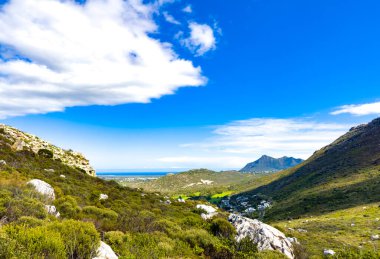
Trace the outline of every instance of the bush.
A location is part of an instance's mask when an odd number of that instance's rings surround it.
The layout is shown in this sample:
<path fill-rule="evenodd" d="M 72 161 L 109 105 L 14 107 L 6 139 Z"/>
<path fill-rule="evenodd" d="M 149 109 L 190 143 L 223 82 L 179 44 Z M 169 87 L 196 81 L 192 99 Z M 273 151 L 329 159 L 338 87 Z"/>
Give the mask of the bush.
<path fill-rule="evenodd" d="M 248 236 L 236 243 L 235 248 L 237 255 L 239 255 L 240 258 L 250 258 L 254 257 L 258 253 L 258 249 L 256 243 L 255 245 L 249 237 Z"/>
<path fill-rule="evenodd" d="M 121 254 L 123 251 L 123 244 L 127 239 L 127 235 L 120 231 L 108 231 L 110 232 L 106 232 L 104 236 L 104 240 L 107 244 L 111 246 L 116 253 Z"/>
<path fill-rule="evenodd" d="M 41 149 L 38 151 L 38 155 L 42 157 L 50 159 L 53 158 L 53 152 L 47 149 Z"/>
<path fill-rule="evenodd" d="M 83 214 L 87 217 L 100 220 L 104 219 L 107 220 L 115 220 L 118 218 L 118 214 L 114 211 L 110 209 L 104 209 L 93 206 L 87 206 L 83 208 Z"/>
<path fill-rule="evenodd" d="M 36 258 L 62 258 L 66 257 L 66 249 L 60 234 L 57 232 L 49 230 L 47 227 L 43 226 L 32 228 L 28 228 L 22 225 L 8 225 L 4 227 L 5 236 L 3 234 L 3 242 L 9 247 L 1 247 L 0 254 L 3 254 L 9 257 Z"/>
<path fill-rule="evenodd" d="M 36 218 L 43 219 L 47 217 L 47 212 L 43 203 L 35 199 L 22 197 L 24 198 L 19 198 L 10 200 L 7 204 L 7 208 L 6 215 L 10 221 L 13 221 L 18 219 L 22 216 L 32 216 Z"/>
<path fill-rule="evenodd" d="M 65 246 L 66 247 L 67 257 L 72 258 L 92 258 L 96 255 L 96 251 L 99 246 L 100 239 L 99 234 L 92 223 L 72 220 L 63 220 L 65 221 L 52 223 L 49 225 L 49 229 L 60 233 Z"/>
<path fill-rule="evenodd" d="M 221 218 L 216 218 L 212 220 L 211 224 L 210 229 L 213 234 L 213 235 L 229 239 L 231 239 L 235 236 L 236 232 L 235 228 L 225 219 Z"/>
<path fill-rule="evenodd" d="M 20 225 L 24 225 L 28 227 L 35 227 L 42 226 L 44 223 L 44 221 L 40 219 L 34 218 L 36 217 L 26 216 L 21 216 L 16 222 L 16 224 Z"/>
<path fill-rule="evenodd" d="M 54 203 L 62 218 L 70 218 L 74 219 L 77 218 L 78 215 L 81 210 L 77 203 L 77 202 L 74 197 L 70 196 L 63 196 L 55 201 Z"/>

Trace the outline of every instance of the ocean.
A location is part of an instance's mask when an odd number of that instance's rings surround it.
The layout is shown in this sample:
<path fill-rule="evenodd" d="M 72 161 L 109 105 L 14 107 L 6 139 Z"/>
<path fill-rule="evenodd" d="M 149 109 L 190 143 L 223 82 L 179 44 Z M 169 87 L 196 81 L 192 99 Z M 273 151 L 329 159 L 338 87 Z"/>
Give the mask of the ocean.
<path fill-rule="evenodd" d="M 97 176 L 101 178 L 157 178 L 168 175 L 169 174 L 175 174 L 175 172 L 96 172 Z"/>

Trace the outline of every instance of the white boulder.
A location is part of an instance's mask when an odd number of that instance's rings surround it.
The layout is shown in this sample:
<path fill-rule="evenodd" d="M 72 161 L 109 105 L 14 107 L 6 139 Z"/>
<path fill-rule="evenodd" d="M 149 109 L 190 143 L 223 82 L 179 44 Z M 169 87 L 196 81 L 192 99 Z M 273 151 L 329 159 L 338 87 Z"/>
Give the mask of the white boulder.
<path fill-rule="evenodd" d="M 205 211 L 207 213 L 202 213 L 201 216 L 204 220 L 207 220 L 213 218 L 216 214 L 217 216 L 217 211 L 214 207 L 207 205 L 201 204 L 196 205 L 197 210 L 198 209 L 201 209 Z"/>
<path fill-rule="evenodd" d="M 59 176 L 62 178 L 66 178 L 66 176 L 62 174 Z"/>
<path fill-rule="evenodd" d="M 35 188 L 36 191 L 50 199 L 54 200 L 55 199 L 55 195 L 54 190 L 51 185 L 41 180 L 37 179 L 33 179 L 26 184 L 31 185 Z"/>
<path fill-rule="evenodd" d="M 100 194 L 99 200 L 104 200 L 108 199 L 108 195 L 106 194 Z"/>
<path fill-rule="evenodd" d="M 7 164 L 5 160 L 0 160 L 0 166 L 3 166 Z"/>
<path fill-rule="evenodd" d="M 201 179 L 201 183 L 207 185 L 211 185 L 214 181 L 209 180 L 205 180 Z"/>
<path fill-rule="evenodd" d="M 323 254 L 327 256 L 329 256 L 332 255 L 330 256 L 335 255 L 335 251 L 334 251 L 330 249 L 324 249 Z"/>
<path fill-rule="evenodd" d="M 371 240 L 376 241 L 374 240 L 379 240 L 380 239 L 379 235 L 371 235 Z"/>
<path fill-rule="evenodd" d="M 294 259 L 294 253 L 292 243 L 286 237 L 282 232 L 277 229 L 259 221 L 259 220 L 247 218 L 236 214 L 230 214 L 229 220 L 235 228 L 237 230 L 237 234 L 235 238 L 238 242 L 247 237 L 248 237 L 256 244 L 259 251 L 268 250 L 275 250 L 281 252 L 289 258 Z"/>
<path fill-rule="evenodd" d="M 59 213 L 54 205 L 45 205 L 45 208 L 49 214 L 54 216 L 58 218 L 60 215 L 60 213 Z"/>
<path fill-rule="evenodd" d="M 108 245 L 102 241 L 101 240 L 99 248 L 97 250 L 97 256 L 92 259 L 118 259 L 118 257 L 109 245 Z"/>

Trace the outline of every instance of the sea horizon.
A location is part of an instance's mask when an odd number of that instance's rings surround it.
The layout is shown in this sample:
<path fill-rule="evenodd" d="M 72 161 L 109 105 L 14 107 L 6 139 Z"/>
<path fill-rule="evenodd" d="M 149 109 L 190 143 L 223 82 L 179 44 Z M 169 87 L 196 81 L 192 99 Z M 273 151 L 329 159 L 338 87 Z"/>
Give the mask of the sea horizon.
<path fill-rule="evenodd" d="M 121 171 L 115 172 L 113 171 L 109 172 L 105 171 L 101 171 L 96 173 L 98 177 L 160 177 L 165 176 L 169 174 L 175 174 L 179 172 L 154 172 L 150 171 L 144 172 L 120 172 Z"/>

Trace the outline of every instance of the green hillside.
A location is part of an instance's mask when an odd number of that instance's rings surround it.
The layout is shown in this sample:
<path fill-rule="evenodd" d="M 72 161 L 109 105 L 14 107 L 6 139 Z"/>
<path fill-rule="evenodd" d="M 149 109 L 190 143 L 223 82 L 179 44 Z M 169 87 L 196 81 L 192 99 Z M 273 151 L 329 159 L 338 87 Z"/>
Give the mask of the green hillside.
<path fill-rule="evenodd" d="M 278 219 L 293 218 L 310 215 L 320 214 L 331 211 L 348 208 L 368 203 L 380 201 L 380 119 L 375 119 L 371 123 L 353 128 L 346 134 L 327 146 L 318 151 L 311 157 L 300 165 L 278 174 L 279 179 L 234 197 L 234 200 L 240 196 L 252 197 L 256 195 L 264 195 L 273 200 L 273 207 L 266 212 L 266 219 Z"/>
<path fill-rule="evenodd" d="M 36 153 L 28 149 L 14 150 L 12 141 L 5 132 L 0 132 L 0 258 L 93 258 L 101 240 L 105 241 L 122 258 L 242 258 L 246 255 L 261 256 L 251 244 L 249 251 L 234 241 L 234 230 L 222 212 L 214 220 L 204 221 L 199 214 L 203 211 L 195 209 L 196 202 L 191 201 L 181 203 L 173 201 L 169 205 L 161 195 L 146 193 L 121 186 L 113 181 L 107 181 L 88 175 L 84 171 L 64 164 L 59 160 L 46 155 L 48 151 Z M 54 188 L 56 199 L 52 201 L 36 192 L 33 187 L 26 184 L 31 179 L 39 179 L 47 182 Z M 50 202 L 60 211 L 60 218 L 48 214 L 44 206 Z M 100 194 L 107 194 L 109 199 L 99 200 Z M 262 258 L 272 258 L 270 253 L 265 253 Z"/>
<path fill-rule="evenodd" d="M 150 192 L 159 192 L 167 195 L 174 196 L 191 197 L 200 196 L 218 199 L 235 193 L 247 190 L 253 186 L 260 186 L 271 181 L 277 177 L 271 174 L 252 174 L 242 173 L 235 171 L 227 171 L 217 172 L 205 169 L 197 169 L 175 174 L 168 175 L 154 180 L 142 182 L 121 182 L 123 185 L 136 188 L 141 188 Z"/>
<path fill-rule="evenodd" d="M 295 220 L 284 220 L 272 223 L 275 227 L 282 230 L 287 236 L 296 237 L 303 247 L 299 252 L 300 258 L 323 258 L 323 249 L 331 249 L 337 253 L 333 258 L 347 258 L 358 259 L 380 258 L 380 242 L 375 236 L 380 234 L 380 216 L 378 204 L 367 204 L 343 210 L 339 210 L 322 215 L 305 217 Z"/>

